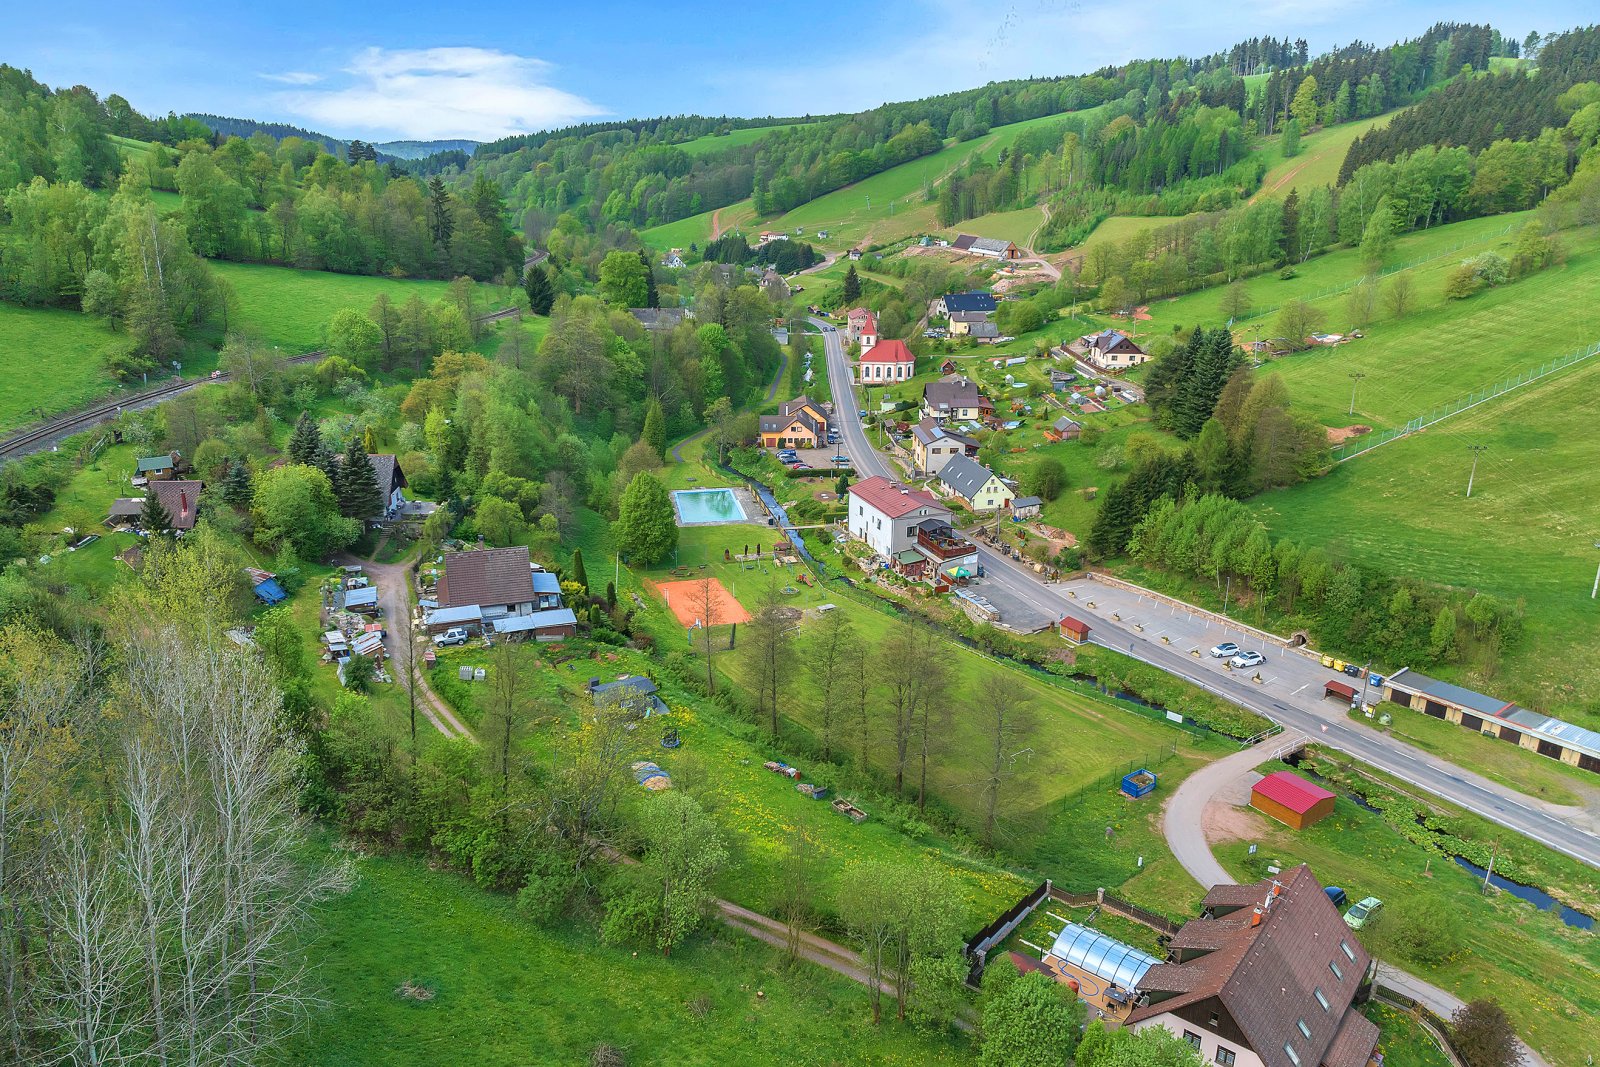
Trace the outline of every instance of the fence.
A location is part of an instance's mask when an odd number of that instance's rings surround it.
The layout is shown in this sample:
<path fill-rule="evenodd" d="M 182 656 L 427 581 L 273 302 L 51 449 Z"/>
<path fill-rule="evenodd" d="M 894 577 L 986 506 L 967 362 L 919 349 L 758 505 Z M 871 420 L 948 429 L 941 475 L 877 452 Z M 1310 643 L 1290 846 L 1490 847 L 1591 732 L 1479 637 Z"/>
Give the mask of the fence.
<path fill-rule="evenodd" d="M 1138 922 L 1168 936 L 1175 935 L 1182 925 L 1108 893 L 1102 887 L 1093 892 L 1074 893 L 1058 889 L 1047 879 L 994 920 L 967 940 L 963 947 L 963 955 L 970 963 L 967 984 L 975 989 L 980 985 L 989 950 L 1003 941 L 1047 899 L 1070 907 L 1098 907 Z"/>
<path fill-rule="evenodd" d="M 1431 262 L 1450 257 L 1470 246 L 1492 241 L 1504 236 L 1516 228 L 1513 224 L 1509 224 L 1500 231 L 1461 241 L 1442 251 L 1379 271 L 1374 277 L 1370 275 L 1299 296 L 1297 300 L 1310 302 L 1347 292 L 1371 277 L 1380 280 Z M 1254 309 L 1232 320 L 1234 325 L 1271 314 L 1282 307 L 1282 303 Z"/>
<path fill-rule="evenodd" d="M 1429 1008 L 1403 993 L 1382 985 L 1381 980 L 1373 986 L 1372 999 L 1411 1014 L 1430 1035 L 1454 1067 L 1464 1067 L 1464 1062 L 1452 1041 L 1449 1022 Z"/>
<path fill-rule="evenodd" d="M 1590 358 L 1600 353 L 1600 342 L 1587 348 L 1569 353 L 1482 390 L 1476 391 L 1411 420 L 1403 426 L 1350 441 L 1331 450 L 1335 463 L 1341 463 L 1405 436 L 1409 435 L 1523 386 L 1542 379 Z"/>

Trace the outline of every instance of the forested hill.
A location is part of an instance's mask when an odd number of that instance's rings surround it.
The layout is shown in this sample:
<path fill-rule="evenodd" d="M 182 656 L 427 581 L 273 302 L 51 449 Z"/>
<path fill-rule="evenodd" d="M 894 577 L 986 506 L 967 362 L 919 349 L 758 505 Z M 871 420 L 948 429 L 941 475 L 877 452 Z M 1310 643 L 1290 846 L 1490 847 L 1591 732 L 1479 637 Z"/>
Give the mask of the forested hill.
<path fill-rule="evenodd" d="M 279 141 L 292 137 L 317 144 L 332 155 L 342 156 L 347 142 L 326 134 L 279 122 L 268 122 L 215 115 L 207 113 L 191 113 L 184 116 L 202 123 L 221 138 L 236 137 L 247 140 L 259 131 Z"/>
<path fill-rule="evenodd" d="M 1340 173 L 1341 184 L 1367 163 L 1396 160 L 1403 154 L 1429 146 L 1466 148 L 1477 153 L 1499 140 L 1532 141 L 1545 130 L 1563 126 L 1571 117 L 1580 122 L 1600 122 L 1600 105 L 1587 98 L 1571 99 L 1568 95 L 1576 84 L 1600 81 L 1600 28 L 1591 27 L 1549 37 L 1537 51 L 1537 73 L 1510 70 L 1491 77 L 1458 79 L 1388 123 L 1353 141 Z M 1576 119 L 1574 112 L 1591 105 L 1586 119 Z"/>
<path fill-rule="evenodd" d="M 435 154 L 447 152 L 461 152 L 470 157 L 478 147 L 480 142 L 462 139 L 446 139 L 425 141 L 401 140 L 378 143 L 373 146 L 381 154 L 404 160 L 419 160 Z"/>

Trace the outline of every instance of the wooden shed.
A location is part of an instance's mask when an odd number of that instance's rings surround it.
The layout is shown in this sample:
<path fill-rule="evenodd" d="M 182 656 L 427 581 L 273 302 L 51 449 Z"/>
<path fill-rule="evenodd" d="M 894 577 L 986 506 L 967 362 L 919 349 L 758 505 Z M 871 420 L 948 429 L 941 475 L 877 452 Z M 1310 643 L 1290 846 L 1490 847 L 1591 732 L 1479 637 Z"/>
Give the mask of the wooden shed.
<path fill-rule="evenodd" d="M 1353 686 L 1336 680 L 1331 680 L 1325 683 L 1325 697 L 1338 697 L 1353 705 L 1357 700 L 1357 692 Z"/>
<path fill-rule="evenodd" d="M 1303 829 L 1314 824 L 1332 813 L 1335 801 L 1335 794 L 1287 771 L 1278 771 L 1263 778 L 1252 788 L 1250 806 L 1295 829 Z"/>
<path fill-rule="evenodd" d="M 1063 636 L 1070 641 L 1081 644 L 1087 642 L 1090 631 L 1089 624 L 1068 615 L 1060 622 L 1060 629 Z"/>

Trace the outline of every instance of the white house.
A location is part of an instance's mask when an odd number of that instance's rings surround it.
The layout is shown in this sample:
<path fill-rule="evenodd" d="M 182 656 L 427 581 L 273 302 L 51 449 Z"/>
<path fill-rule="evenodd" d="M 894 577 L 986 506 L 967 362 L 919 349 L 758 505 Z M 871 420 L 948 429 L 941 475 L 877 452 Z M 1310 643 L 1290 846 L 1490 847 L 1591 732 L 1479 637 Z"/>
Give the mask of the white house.
<path fill-rule="evenodd" d="M 951 511 L 929 494 L 914 490 L 878 475 L 849 486 L 848 528 L 852 536 L 865 542 L 880 555 L 891 558 L 903 551 L 917 549 L 917 525 L 928 518 L 951 519 Z"/>
<path fill-rule="evenodd" d="M 914 375 L 914 356 L 905 343 L 896 338 L 880 342 L 869 349 L 864 348 L 858 364 L 859 379 L 863 384 L 907 381 Z"/>
<path fill-rule="evenodd" d="M 963 499 L 974 511 L 985 512 L 998 510 L 1009 507 L 1014 495 L 1012 489 L 986 467 L 963 454 L 949 458 L 942 466 L 938 475 L 940 481 L 949 493 Z"/>

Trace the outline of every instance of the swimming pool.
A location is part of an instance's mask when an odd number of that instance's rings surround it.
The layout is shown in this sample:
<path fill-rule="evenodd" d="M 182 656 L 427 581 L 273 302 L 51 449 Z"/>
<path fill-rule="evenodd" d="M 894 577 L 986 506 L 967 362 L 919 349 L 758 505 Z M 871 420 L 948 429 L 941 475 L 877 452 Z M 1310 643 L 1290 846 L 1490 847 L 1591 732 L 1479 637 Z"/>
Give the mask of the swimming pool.
<path fill-rule="evenodd" d="M 711 489 L 677 490 L 672 493 L 680 525 L 694 525 L 728 523 L 742 523 L 748 521 L 744 508 L 732 490 L 725 488 Z"/>

